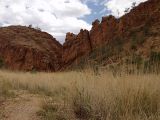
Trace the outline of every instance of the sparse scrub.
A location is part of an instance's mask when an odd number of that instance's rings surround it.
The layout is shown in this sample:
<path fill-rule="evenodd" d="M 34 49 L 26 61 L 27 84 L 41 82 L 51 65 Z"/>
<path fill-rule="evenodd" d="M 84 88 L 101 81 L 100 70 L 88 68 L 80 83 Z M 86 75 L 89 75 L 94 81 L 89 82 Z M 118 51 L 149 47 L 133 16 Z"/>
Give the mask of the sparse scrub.
<path fill-rule="evenodd" d="M 48 98 L 50 99 L 46 98 L 43 102 L 42 104 L 42 108 L 41 110 L 37 112 L 38 117 L 39 116 L 44 120 L 68 120 L 67 117 L 68 115 L 66 114 L 68 114 L 66 110 L 64 109 L 66 109 L 64 103 L 59 102 L 61 101 L 56 101 L 56 98 L 52 97 L 53 98 Z"/>
<path fill-rule="evenodd" d="M 47 120 L 57 120 L 57 115 L 56 114 L 58 110 L 57 106 L 58 107 L 59 106 L 53 105 L 55 104 L 51 102 L 53 101 L 44 101 L 43 105 L 42 106 L 42 110 L 37 112 L 37 115 L 42 117 L 42 119 Z"/>
<path fill-rule="evenodd" d="M 151 50 L 150 61 L 155 62 L 160 62 L 160 52 L 156 52 L 152 51 Z"/>
<path fill-rule="evenodd" d="M 4 80 L 0 80 L 0 102 L 1 102 L 7 99 L 8 98 L 16 96 L 15 95 L 13 91 L 11 90 L 13 90 L 12 86 L 10 82 Z"/>
<path fill-rule="evenodd" d="M 160 53 L 158 52 L 151 51 L 149 59 L 144 62 L 144 72 L 147 73 L 155 73 L 159 74 L 160 72 L 159 67 L 160 69 Z"/>
<path fill-rule="evenodd" d="M 3 106 L 2 108 L 3 101 L 4 103 L 7 99 L 15 97 L 15 93 L 12 91 L 12 86 L 10 82 L 3 80 L 0 76 L 0 119 L 2 119 L 3 115 Z"/>
<path fill-rule="evenodd" d="M 116 78 L 110 77 L 111 80 L 108 80 L 103 83 L 101 83 L 101 87 L 97 85 L 100 85 L 99 81 L 96 81 L 95 84 L 94 89 L 92 88 L 93 86 L 89 83 L 92 81 L 85 83 L 88 87 L 82 85 L 73 97 L 73 108 L 76 115 L 81 119 L 90 120 L 88 119 L 99 120 L 123 120 L 125 119 L 138 120 L 138 118 L 142 118 L 148 120 L 152 118 L 154 118 L 152 120 L 158 119 L 159 115 L 159 99 L 160 101 L 159 89 L 155 90 L 154 85 L 156 83 L 152 84 L 149 83 L 154 81 L 148 79 L 148 82 L 145 76 L 142 80 L 140 76 L 134 77 L 136 76 L 126 76 L 122 78 Z M 101 92 L 102 93 L 98 93 L 96 92 Z M 104 81 L 104 78 L 100 78 L 103 79 Z M 151 86 L 148 85 L 150 84 Z"/>
<path fill-rule="evenodd" d="M 72 102 L 73 110 L 77 118 L 84 119 L 89 119 L 91 118 L 93 114 L 91 103 L 91 98 L 90 94 L 87 93 L 84 88 L 81 90 L 76 89 L 75 92 L 76 92 L 74 96 L 73 94 Z"/>
<path fill-rule="evenodd" d="M 143 120 L 159 120 L 160 116 L 160 87 L 159 89 L 160 81 L 160 74 L 126 74 L 122 72 L 120 76 L 118 75 L 114 76 L 111 72 L 107 71 L 100 71 L 100 74 L 98 76 L 90 69 L 81 72 L 72 72 L 56 73 L 38 73 L 34 74 L 30 73 L 27 73 L 0 71 L 1 78 L 11 84 L 12 88 L 17 89 L 23 89 L 31 91 L 32 93 L 41 94 L 46 97 L 46 98 L 42 105 L 42 110 L 36 113 L 40 116 L 45 120 L 74 120 L 78 119 L 85 120 Z M 49 96 L 47 95 L 49 91 Z"/>

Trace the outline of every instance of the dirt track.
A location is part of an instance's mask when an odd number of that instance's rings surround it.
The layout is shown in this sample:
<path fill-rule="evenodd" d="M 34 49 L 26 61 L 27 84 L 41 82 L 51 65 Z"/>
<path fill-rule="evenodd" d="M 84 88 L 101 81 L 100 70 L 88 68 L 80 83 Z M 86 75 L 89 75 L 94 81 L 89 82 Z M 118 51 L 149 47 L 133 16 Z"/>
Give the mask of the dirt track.
<path fill-rule="evenodd" d="M 3 103 L 3 106 L 2 104 L 1 108 L 3 107 L 2 113 L 2 117 L 1 120 L 40 120 L 40 119 L 36 114 L 40 109 L 42 98 L 40 96 L 27 93 L 28 92 L 23 92 L 19 93 L 18 97 L 17 97 L 13 99 L 11 99 Z"/>

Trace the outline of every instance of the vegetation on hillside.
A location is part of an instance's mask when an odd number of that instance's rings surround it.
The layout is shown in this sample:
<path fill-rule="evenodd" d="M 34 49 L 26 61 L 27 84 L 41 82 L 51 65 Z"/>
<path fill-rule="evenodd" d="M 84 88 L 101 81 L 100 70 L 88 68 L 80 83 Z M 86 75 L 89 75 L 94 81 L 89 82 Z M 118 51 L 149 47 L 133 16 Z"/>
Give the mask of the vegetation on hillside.
<path fill-rule="evenodd" d="M 160 66 L 160 60 L 159 56 L 160 52 L 159 45 L 159 31 L 158 27 L 152 27 L 151 24 L 151 19 L 148 19 L 144 25 L 130 29 L 127 34 L 127 35 L 123 37 L 124 36 L 118 35 L 120 36 L 115 36 L 112 40 L 94 49 L 87 55 L 79 59 L 69 67 L 69 69 L 76 70 L 82 70 L 89 66 L 96 70 L 99 69 L 106 69 L 115 67 L 116 70 L 118 66 L 122 68 L 127 70 L 126 71 L 130 72 L 131 65 L 132 66 L 134 66 L 134 70 L 131 71 L 143 70 L 144 73 L 152 72 L 156 72 L 156 73 L 160 72 L 159 68 Z M 123 67 L 126 66 L 125 68 Z"/>

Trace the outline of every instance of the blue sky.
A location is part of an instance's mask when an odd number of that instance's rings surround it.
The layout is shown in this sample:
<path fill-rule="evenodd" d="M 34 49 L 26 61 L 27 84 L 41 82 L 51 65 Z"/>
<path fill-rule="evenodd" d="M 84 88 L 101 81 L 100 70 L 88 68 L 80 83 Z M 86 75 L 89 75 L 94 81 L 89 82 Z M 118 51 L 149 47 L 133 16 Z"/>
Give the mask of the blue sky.
<path fill-rule="evenodd" d="M 88 15 L 87 15 L 82 19 L 84 20 L 91 24 L 95 19 L 97 19 L 101 20 L 102 16 L 105 16 L 109 14 L 110 13 L 111 13 L 107 8 L 105 5 L 106 1 L 105 3 L 104 0 L 99 0 L 98 2 L 93 0 L 94 1 L 87 1 L 86 3 L 88 7 L 92 10 L 92 14 Z"/>
<path fill-rule="evenodd" d="M 136 6 L 137 5 L 142 2 L 147 1 L 145 0 L 0 0 L 0 26 L 19 25 L 24 25 L 28 26 L 28 25 L 32 24 L 33 27 L 37 27 L 41 28 L 42 31 L 45 31 L 49 33 L 59 40 L 62 44 L 64 41 L 64 39 L 67 32 L 72 32 L 76 34 L 78 33 L 81 28 L 90 30 L 92 22 L 96 19 L 101 19 L 102 16 L 105 16 L 111 14 L 117 17 L 123 16 L 125 8 L 130 8 L 133 2 L 137 2 Z"/>
<path fill-rule="evenodd" d="M 91 14 L 85 16 L 83 19 L 84 20 L 91 24 L 95 19 L 97 19 L 101 20 L 102 16 L 106 16 L 111 14 L 112 15 L 116 17 L 120 17 L 125 14 L 124 13 L 124 12 L 126 8 L 131 8 L 133 2 L 137 3 L 136 4 L 136 6 L 140 4 L 142 2 L 148 1 L 146 0 L 82 0 L 91 10 L 92 11 Z"/>

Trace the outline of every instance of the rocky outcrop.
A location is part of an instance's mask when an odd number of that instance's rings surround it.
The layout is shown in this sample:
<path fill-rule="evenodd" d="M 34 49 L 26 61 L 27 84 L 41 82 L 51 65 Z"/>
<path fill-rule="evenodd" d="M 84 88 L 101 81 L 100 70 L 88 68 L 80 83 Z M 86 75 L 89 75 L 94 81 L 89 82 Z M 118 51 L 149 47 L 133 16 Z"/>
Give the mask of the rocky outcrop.
<path fill-rule="evenodd" d="M 126 30 L 129 28 L 136 27 L 144 24 L 148 21 L 153 17 L 154 12 L 159 11 L 160 1 L 158 0 L 149 0 L 147 2 L 143 3 L 142 3 L 137 7 L 133 8 L 129 13 L 125 15 L 121 18 L 120 19 L 120 27 L 123 27 L 125 31 Z"/>
<path fill-rule="evenodd" d="M 117 25 L 118 21 L 114 16 L 106 16 L 108 17 L 103 17 L 101 22 L 100 24 L 99 20 L 94 21 L 92 24 L 92 28 L 90 32 L 90 37 L 91 43 L 93 48 L 99 47 L 99 46 L 103 45 L 103 43 L 107 42 L 113 39 L 114 35 L 115 36 L 118 24 Z"/>
<path fill-rule="evenodd" d="M 129 30 L 133 29 L 133 28 L 141 26 L 147 23 L 148 22 L 152 22 L 152 24 L 154 24 L 153 19 L 156 20 L 156 24 L 158 21 L 159 17 L 157 18 L 153 18 L 157 16 L 152 15 L 156 12 L 159 12 L 160 7 L 160 1 L 158 0 L 149 0 L 148 2 L 142 3 L 137 7 L 134 8 L 127 14 L 118 19 L 117 19 L 113 16 L 111 16 L 103 17 L 101 22 L 98 20 L 94 21 L 92 25 L 92 28 L 90 32 L 90 38 L 92 45 L 93 48 L 101 45 L 104 43 L 111 41 L 118 36 L 124 37 L 128 37 L 127 35 Z"/>
<path fill-rule="evenodd" d="M 66 35 L 65 42 L 71 41 L 75 40 L 77 35 L 76 35 L 72 33 L 68 32 Z"/>
<path fill-rule="evenodd" d="M 102 17 L 102 21 L 100 22 L 97 18 L 92 24 L 92 28 L 89 32 L 81 30 L 79 34 L 77 36 L 71 33 L 67 33 L 66 40 L 63 46 L 63 60 L 64 64 L 71 63 L 78 59 L 80 57 L 85 55 L 93 50 L 102 46 L 105 44 L 111 43 L 111 44 L 115 42 L 118 44 L 117 40 L 122 40 L 127 43 L 128 42 L 129 42 L 132 36 L 131 37 L 132 30 L 136 29 L 141 31 L 143 31 L 138 28 L 150 28 L 157 24 L 160 26 L 159 24 L 160 20 L 160 0 L 149 0 L 146 2 L 142 3 L 138 6 L 132 9 L 130 12 L 118 19 L 113 16 L 109 15 L 111 16 Z M 140 35 L 141 37 L 141 33 L 140 31 Z"/>
<path fill-rule="evenodd" d="M 74 33 L 68 33 L 66 36 L 66 40 L 64 44 L 63 45 L 63 52 L 62 57 L 64 65 L 66 65 L 70 64 L 80 57 L 90 52 L 92 48 L 91 46 L 89 34 L 89 31 L 85 30 L 83 30 L 81 29 L 79 34 L 77 35 L 72 34 Z"/>
<path fill-rule="evenodd" d="M 43 71 L 56 71 L 60 69 L 62 65 L 62 61 L 61 57 L 62 53 L 62 45 L 57 42 L 52 36 L 44 32 L 31 28 L 20 26 L 9 26 L 11 27 L 0 28 L 0 56 L 4 63 L 6 68 L 14 70 L 21 70 L 30 71 L 34 70 Z"/>
<path fill-rule="evenodd" d="M 112 44 L 112 51 L 114 51 L 114 44 L 113 43 L 120 44 L 119 40 L 123 40 L 123 43 L 127 43 L 123 46 L 119 46 L 126 51 L 130 51 L 131 38 L 135 37 L 142 38 L 148 42 L 142 44 L 138 47 L 141 49 L 133 52 L 138 52 L 142 54 L 147 54 L 147 50 L 152 47 L 151 45 L 156 43 L 156 50 L 160 48 L 157 44 L 159 45 L 159 41 L 160 13 L 160 0 L 148 0 L 147 2 L 143 3 L 136 7 L 131 10 L 130 12 L 118 19 L 113 16 L 107 16 L 102 18 L 102 21 L 96 20 L 92 23 L 92 28 L 90 31 L 86 30 L 80 30 L 79 34 L 76 35 L 72 33 L 68 32 L 66 35 L 65 43 L 62 45 L 54 38 L 50 35 L 44 32 L 29 27 L 17 26 L 12 26 L 8 27 L 0 28 L 0 59 L 3 59 L 6 68 L 17 70 L 24 70 L 29 71 L 33 70 L 44 71 L 56 71 L 64 69 L 73 63 L 78 60 L 82 57 L 86 56 L 90 53 L 96 49 L 102 47 L 100 46 L 108 45 Z M 148 30 L 152 35 L 148 36 Z M 134 33 L 135 36 L 130 35 Z"/>

